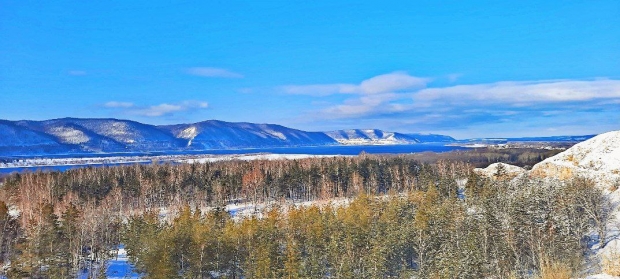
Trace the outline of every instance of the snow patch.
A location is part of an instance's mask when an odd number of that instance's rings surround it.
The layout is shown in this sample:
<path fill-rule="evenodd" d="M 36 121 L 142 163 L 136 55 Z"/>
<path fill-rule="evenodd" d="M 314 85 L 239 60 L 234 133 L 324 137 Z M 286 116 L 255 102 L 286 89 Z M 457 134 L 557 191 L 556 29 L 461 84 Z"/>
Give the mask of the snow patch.
<path fill-rule="evenodd" d="M 181 138 L 191 140 L 195 138 L 198 134 L 198 130 L 195 126 L 191 126 L 181 131 L 177 136 L 179 138 Z"/>
<path fill-rule="evenodd" d="M 133 265 L 129 261 L 127 254 L 127 252 L 122 245 L 121 245 L 116 253 L 116 257 L 109 261 L 108 261 L 107 265 L 106 274 L 106 278 L 118 279 L 127 278 L 125 279 L 134 278 L 140 278 L 141 276 L 135 272 Z"/>
<path fill-rule="evenodd" d="M 88 142 L 91 139 L 84 132 L 74 128 L 68 127 L 64 127 L 54 127 L 49 130 L 49 132 L 59 138 L 63 143 L 74 144 L 80 144 Z"/>

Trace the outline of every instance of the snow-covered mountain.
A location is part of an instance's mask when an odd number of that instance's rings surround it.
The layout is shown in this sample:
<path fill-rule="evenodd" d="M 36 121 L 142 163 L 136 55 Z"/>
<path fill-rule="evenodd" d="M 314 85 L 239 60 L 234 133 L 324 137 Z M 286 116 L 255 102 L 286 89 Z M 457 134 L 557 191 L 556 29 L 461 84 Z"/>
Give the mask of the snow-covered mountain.
<path fill-rule="evenodd" d="M 160 126 L 161 129 L 169 132 L 177 138 L 185 140 L 185 146 L 192 149 L 215 149 L 238 148 L 274 147 L 289 146 L 308 146 L 331 145 L 337 144 L 337 142 L 321 132 L 307 132 L 272 124 L 232 123 L 214 120 L 201 122 L 192 124 L 183 124 L 167 126 Z"/>
<path fill-rule="evenodd" d="M 310 146 L 338 145 L 338 142 L 321 132 L 308 132 L 271 124 L 233 123 L 213 120 L 190 124 L 155 126 L 127 120 L 113 119 L 93 119 L 64 118 L 40 121 L 14 121 L 0 120 L 0 156 L 14 156 L 18 155 L 29 156 L 47 154 L 73 153 L 114 152 L 151 152 L 197 150 Z"/>
<path fill-rule="evenodd" d="M 86 119 L 65 118 L 43 121 L 19 121 L 15 123 L 22 127 L 46 134 L 54 138 L 59 144 L 76 146 L 82 151 L 110 152 L 129 151 L 139 151 L 172 150 L 177 149 L 183 146 L 183 142 L 166 132 L 161 130 L 154 126 L 126 120 L 110 119 Z"/>
<path fill-rule="evenodd" d="M 384 145 L 407 144 L 414 144 L 424 142 L 451 142 L 455 140 L 449 136 L 428 134 L 408 134 L 392 132 L 388 132 L 376 129 L 352 129 L 348 130 L 341 130 L 326 132 L 327 135 L 341 144 L 350 145 Z"/>
<path fill-rule="evenodd" d="M 17 125 L 13 122 L 10 121 L 0 120 L 0 154 L 15 155 L 35 153 L 55 153 L 66 152 L 74 148 L 73 147 L 64 145 L 56 141 L 54 137 L 48 134 L 39 132 Z"/>

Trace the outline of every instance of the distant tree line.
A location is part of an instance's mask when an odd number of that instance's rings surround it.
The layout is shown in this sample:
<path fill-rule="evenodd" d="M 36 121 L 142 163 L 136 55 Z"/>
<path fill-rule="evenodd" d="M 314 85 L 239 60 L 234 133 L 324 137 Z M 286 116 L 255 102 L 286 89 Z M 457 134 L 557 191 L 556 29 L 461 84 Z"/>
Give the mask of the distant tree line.
<path fill-rule="evenodd" d="M 528 168 L 545 159 L 553 156 L 564 150 L 559 149 L 555 149 L 519 148 L 490 148 L 484 147 L 482 148 L 473 148 L 465 150 L 458 150 L 440 153 L 428 152 L 416 153 L 409 156 L 418 161 L 424 163 L 434 163 L 440 161 L 459 161 L 466 162 L 476 167 L 485 167 L 493 163 L 505 163 L 522 167 Z"/>

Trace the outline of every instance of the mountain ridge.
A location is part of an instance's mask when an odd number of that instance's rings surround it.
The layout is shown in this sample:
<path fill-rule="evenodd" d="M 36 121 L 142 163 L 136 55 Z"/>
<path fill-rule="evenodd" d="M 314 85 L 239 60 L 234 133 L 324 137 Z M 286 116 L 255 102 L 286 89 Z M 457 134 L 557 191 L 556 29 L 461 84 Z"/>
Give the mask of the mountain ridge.
<path fill-rule="evenodd" d="M 246 122 L 229 122 L 218 120 L 206 120 L 201 122 L 166 125 L 152 125 L 130 120 L 114 118 L 77 118 L 68 117 L 45 120 L 0 120 L 0 156 L 19 156 L 38 155 L 128 152 L 150 152 L 210 150 L 283 147 L 344 145 L 411 144 L 426 142 L 451 142 L 455 140 L 451 137 L 442 135 L 409 134 L 383 131 L 378 129 L 364 130 L 358 129 L 359 133 L 343 137 L 336 134 L 346 134 L 353 130 L 341 130 L 329 132 L 319 132 L 305 131 L 276 124 L 261 124 Z"/>
<path fill-rule="evenodd" d="M 63 154 L 90 154 L 94 153 L 191 151 L 260 148 L 316 146 L 363 145 L 406 145 L 424 143 L 461 143 L 466 140 L 457 140 L 447 135 L 391 132 L 378 129 L 352 129 L 323 132 L 305 131 L 276 124 L 241 122 L 229 122 L 218 120 L 206 120 L 201 122 L 165 125 L 152 125 L 130 120 L 114 118 L 76 118 L 68 117 L 45 120 L 0 120 L 0 156 L 25 156 Z M 555 137 L 557 138 L 576 139 L 581 137 Z"/>

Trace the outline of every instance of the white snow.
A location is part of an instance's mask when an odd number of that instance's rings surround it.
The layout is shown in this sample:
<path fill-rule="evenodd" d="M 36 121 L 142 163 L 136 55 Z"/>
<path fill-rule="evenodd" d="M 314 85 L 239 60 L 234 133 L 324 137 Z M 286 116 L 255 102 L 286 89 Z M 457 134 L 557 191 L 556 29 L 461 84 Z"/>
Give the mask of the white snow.
<path fill-rule="evenodd" d="M 198 129 L 194 126 L 192 126 L 185 129 L 178 134 L 177 137 L 180 138 L 191 140 L 195 138 L 198 134 Z"/>
<path fill-rule="evenodd" d="M 287 140 L 287 138 L 283 133 L 272 130 L 265 130 L 265 132 L 282 140 Z"/>
<path fill-rule="evenodd" d="M 477 174 L 486 176 L 492 178 L 494 178 L 498 171 L 499 166 L 502 165 L 504 168 L 505 174 L 509 176 L 516 176 L 528 172 L 524 169 L 520 167 L 504 163 L 494 163 L 483 169 L 481 168 L 477 168 L 473 171 L 477 173 Z"/>
<path fill-rule="evenodd" d="M 188 163 L 205 163 L 222 161 L 239 160 L 247 161 L 256 160 L 294 160 L 310 158 L 317 158 L 338 157 L 345 156 L 343 155 L 322 155 L 300 154 L 253 154 L 251 155 L 234 155 L 214 156 L 198 158 L 194 159 L 180 160 L 177 162 Z"/>
<path fill-rule="evenodd" d="M 19 209 L 16 206 L 12 205 L 13 206 L 9 207 L 8 215 L 12 218 L 15 219 L 19 217 L 21 213 Z"/>
<path fill-rule="evenodd" d="M 409 144 L 413 142 L 405 140 L 400 140 L 395 137 L 395 133 L 391 132 L 380 131 L 374 130 L 350 130 L 334 131 L 326 132 L 324 133 L 339 143 L 345 145 L 386 145 Z M 377 132 L 381 132 L 382 136 L 378 136 Z"/>
<path fill-rule="evenodd" d="M 79 144 L 84 143 L 89 141 L 91 139 L 85 133 L 77 129 L 70 127 L 64 127 L 55 127 L 51 128 L 48 132 L 58 137 L 63 143 L 74 144 Z"/>
<path fill-rule="evenodd" d="M 620 131 L 614 131 L 599 135 L 588 140 L 577 144 L 563 152 L 555 156 L 546 159 L 532 168 L 532 174 L 540 176 L 557 176 L 559 173 L 561 179 L 568 178 L 577 175 L 592 179 L 598 183 L 601 188 L 608 188 L 620 182 Z"/>
<path fill-rule="evenodd" d="M 109 279 L 120 279 L 127 278 L 125 279 L 136 278 L 140 278 L 140 275 L 133 270 L 133 266 L 129 262 L 129 258 L 128 260 L 127 252 L 122 245 L 121 245 L 116 253 L 116 257 L 107 262 L 106 277 Z"/>
<path fill-rule="evenodd" d="M 619 279 L 620 277 L 616 276 L 614 276 L 606 274 L 597 274 L 595 275 L 591 275 L 584 278 L 585 279 Z"/>

